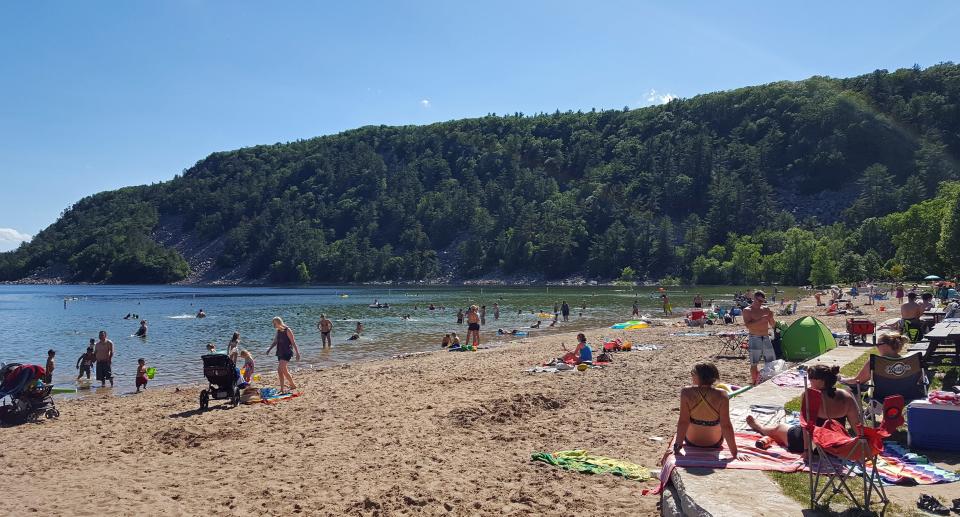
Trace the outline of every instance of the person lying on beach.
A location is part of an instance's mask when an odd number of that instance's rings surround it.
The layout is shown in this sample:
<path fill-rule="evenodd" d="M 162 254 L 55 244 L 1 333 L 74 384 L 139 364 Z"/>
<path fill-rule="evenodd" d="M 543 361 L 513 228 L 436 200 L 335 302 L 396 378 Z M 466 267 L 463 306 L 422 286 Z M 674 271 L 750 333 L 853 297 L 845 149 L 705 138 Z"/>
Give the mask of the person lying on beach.
<path fill-rule="evenodd" d="M 725 440 L 732 456 L 736 459 L 738 451 L 733 427 L 729 415 L 729 401 L 727 392 L 714 386 L 720 375 L 716 366 L 710 362 L 696 363 L 691 371 L 692 385 L 681 389 L 680 400 L 680 411 L 673 451 L 676 455 L 684 445 L 709 448 L 720 448 Z"/>
<path fill-rule="evenodd" d="M 518 332 L 518 330 L 514 329 L 510 331 L 505 331 L 505 330 L 501 328 L 497 331 L 499 335 L 516 335 Z"/>
<path fill-rule="evenodd" d="M 539 329 L 541 325 L 541 321 L 539 319 L 536 323 L 530 326 L 531 329 Z"/>
<path fill-rule="evenodd" d="M 847 390 L 837 390 L 835 386 L 839 378 L 839 367 L 835 366 L 831 367 L 823 364 L 817 364 L 807 370 L 807 376 L 810 382 L 810 387 L 823 393 L 823 401 L 816 419 L 816 426 L 823 426 L 828 418 L 835 420 L 845 427 L 848 422 L 854 429 L 860 422 L 860 416 L 859 405 L 853 396 Z M 775 442 L 784 447 L 789 451 L 798 454 L 804 452 L 808 446 L 808 439 L 799 425 L 790 426 L 783 424 L 769 426 L 761 425 L 750 414 L 746 419 L 746 423 L 756 432 L 762 435 L 771 437 Z M 801 397 L 801 407 L 803 407 L 805 394 Z"/>

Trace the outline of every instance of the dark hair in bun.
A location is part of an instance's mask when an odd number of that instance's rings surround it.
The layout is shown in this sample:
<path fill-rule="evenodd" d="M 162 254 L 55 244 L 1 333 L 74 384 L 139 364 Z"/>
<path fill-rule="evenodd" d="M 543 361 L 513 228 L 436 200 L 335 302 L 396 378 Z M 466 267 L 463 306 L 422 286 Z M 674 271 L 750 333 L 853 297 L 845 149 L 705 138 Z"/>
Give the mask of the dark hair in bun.
<path fill-rule="evenodd" d="M 832 398 L 836 395 L 836 384 L 838 380 L 840 372 L 840 366 L 829 366 L 822 364 L 818 364 L 811 367 L 808 371 L 808 378 L 822 380 L 825 386 L 824 390 L 827 395 Z"/>
<path fill-rule="evenodd" d="M 720 375 L 716 366 L 711 362 L 702 362 L 694 365 L 693 372 L 698 378 L 702 385 L 711 385 L 719 379 Z"/>

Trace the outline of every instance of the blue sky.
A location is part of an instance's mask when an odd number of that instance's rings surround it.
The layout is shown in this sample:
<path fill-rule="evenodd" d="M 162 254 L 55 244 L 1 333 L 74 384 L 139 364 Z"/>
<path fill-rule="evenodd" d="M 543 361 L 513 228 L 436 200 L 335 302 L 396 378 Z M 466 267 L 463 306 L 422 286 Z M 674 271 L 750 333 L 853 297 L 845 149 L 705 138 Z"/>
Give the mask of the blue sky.
<path fill-rule="evenodd" d="M 52 223 L 61 211 L 80 198 L 107 189 L 168 180 L 211 152 L 328 134 L 368 124 L 418 124 L 497 113 L 637 107 L 701 93 L 811 75 L 848 76 L 866 72 L 960 60 L 960 40 L 953 29 L 960 24 L 960 3 L 951 1 L 899 2 L 732 2 L 546 1 L 274 2 L 171 0 L 4 2 L 0 8 L 0 250 L 7 249 Z"/>

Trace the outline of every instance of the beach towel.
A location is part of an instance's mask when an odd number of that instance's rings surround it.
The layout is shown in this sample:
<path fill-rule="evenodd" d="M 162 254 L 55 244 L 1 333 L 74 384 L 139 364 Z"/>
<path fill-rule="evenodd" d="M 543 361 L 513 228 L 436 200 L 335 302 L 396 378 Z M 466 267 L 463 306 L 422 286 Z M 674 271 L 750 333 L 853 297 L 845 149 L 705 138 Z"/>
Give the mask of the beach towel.
<path fill-rule="evenodd" d="M 558 451 L 551 454 L 544 452 L 536 452 L 531 455 L 531 461 L 541 461 L 564 469 L 582 473 L 595 474 L 603 474 L 607 473 L 620 476 L 626 479 L 637 481 L 646 481 L 653 478 L 649 469 L 627 461 L 590 454 L 585 450 L 569 450 L 567 451 Z"/>
<path fill-rule="evenodd" d="M 886 485 L 924 485 L 956 482 L 960 481 L 960 475 L 929 463 L 928 459 L 921 455 L 914 454 L 904 447 L 892 441 L 884 442 L 884 447 L 877 459 L 877 470 Z"/>
<path fill-rule="evenodd" d="M 267 404 L 271 404 L 290 399 L 295 398 L 302 394 L 299 392 L 295 392 L 293 393 L 274 394 L 264 397 L 261 392 L 261 402 Z"/>
<path fill-rule="evenodd" d="M 671 336 L 684 337 L 701 337 L 710 336 L 711 334 L 707 332 L 677 332 L 670 334 Z"/>
<path fill-rule="evenodd" d="M 631 350 L 636 351 L 650 351 L 662 349 L 663 347 L 662 345 L 650 344 L 644 345 L 635 345 L 631 347 Z"/>
<path fill-rule="evenodd" d="M 774 384 L 783 387 L 789 387 L 804 388 L 804 374 L 797 370 L 788 370 L 777 375 L 771 379 Z"/>
<path fill-rule="evenodd" d="M 734 469 L 787 472 L 798 472 L 804 469 L 804 460 L 802 455 L 792 453 L 774 442 L 769 449 L 759 449 L 755 445 L 761 435 L 745 432 L 737 432 L 735 435 L 739 456 L 737 460 L 733 460 L 725 443 L 719 448 L 705 448 L 686 445 L 681 450 L 681 455 L 672 454 L 673 440 L 670 444 L 670 452 L 664 462 L 657 487 L 641 491 L 643 495 L 652 494 L 660 494 L 669 481 L 675 467 L 692 468 Z"/>

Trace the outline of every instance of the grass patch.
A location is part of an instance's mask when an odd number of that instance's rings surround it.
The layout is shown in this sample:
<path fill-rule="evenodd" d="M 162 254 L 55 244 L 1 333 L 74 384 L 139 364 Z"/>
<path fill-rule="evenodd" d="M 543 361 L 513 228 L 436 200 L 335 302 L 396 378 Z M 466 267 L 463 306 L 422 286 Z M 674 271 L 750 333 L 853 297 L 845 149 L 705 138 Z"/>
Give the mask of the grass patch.
<path fill-rule="evenodd" d="M 783 493 L 806 508 L 810 504 L 809 473 L 785 473 L 768 471 L 764 473 L 773 480 L 780 488 Z M 834 495 L 828 499 L 826 505 L 818 507 L 818 514 L 827 516 L 842 515 L 857 515 L 854 505 L 847 496 L 841 493 Z M 917 517 L 927 515 L 913 509 L 906 509 L 891 502 L 887 507 L 885 515 L 896 516 Z M 863 484 L 861 478 L 847 478 L 847 484 L 855 494 L 862 494 Z M 877 513 L 881 509 L 881 505 L 875 503 L 872 507 Z"/>
<path fill-rule="evenodd" d="M 930 387 L 931 390 L 939 390 L 950 391 L 956 386 L 960 385 L 960 365 L 953 365 L 951 360 L 950 362 L 929 369 L 932 376 Z"/>
<path fill-rule="evenodd" d="M 862 368 L 869 360 L 869 356 L 877 351 L 875 347 L 870 349 L 853 361 L 842 367 L 840 371 L 841 375 L 845 377 L 852 377 L 859 373 Z M 801 407 L 801 397 L 799 396 L 786 402 L 784 405 L 785 410 L 789 413 L 794 411 L 799 412 Z M 841 385 L 841 388 L 848 389 L 847 385 Z"/>

